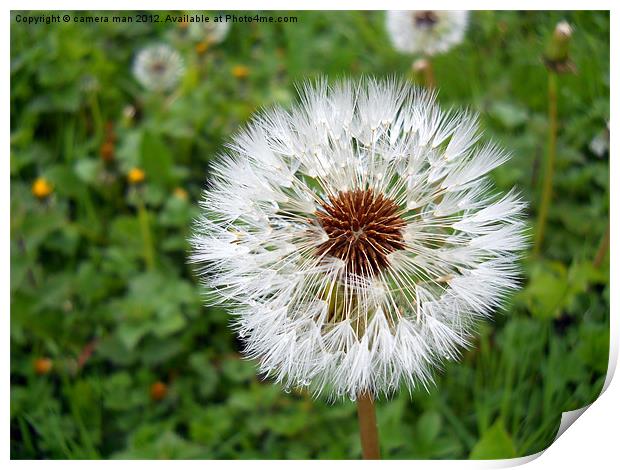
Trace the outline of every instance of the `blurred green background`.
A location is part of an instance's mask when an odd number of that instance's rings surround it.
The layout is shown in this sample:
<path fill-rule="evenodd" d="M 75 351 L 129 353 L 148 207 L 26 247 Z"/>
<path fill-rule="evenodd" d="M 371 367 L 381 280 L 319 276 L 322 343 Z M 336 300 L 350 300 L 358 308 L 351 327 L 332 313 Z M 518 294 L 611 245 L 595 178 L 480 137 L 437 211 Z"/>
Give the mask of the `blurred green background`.
<path fill-rule="evenodd" d="M 280 12 L 299 17 L 296 24 L 233 24 L 224 42 L 207 46 L 189 35 L 187 25 L 137 23 L 18 25 L 12 12 L 11 31 L 11 458 L 360 458 L 355 404 L 347 401 L 330 405 L 297 391 L 287 393 L 255 373 L 254 363 L 242 360 L 224 309 L 202 307 L 200 286 L 186 262 L 189 230 L 211 161 L 231 134 L 261 107 L 296 102 L 294 83 L 324 74 L 332 78 L 365 74 L 410 77 L 411 57 L 394 52 L 386 34 L 384 12 Z M 383 458 L 506 458 L 530 454 L 546 448 L 555 436 L 562 412 L 592 403 L 601 391 L 607 369 L 609 334 L 609 263 L 606 250 L 609 204 L 609 158 L 606 129 L 609 118 L 609 14 L 605 12 L 473 12 L 465 42 L 433 60 L 441 104 L 478 110 L 486 134 L 513 152 L 513 159 L 492 174 L 502 191 L 516 185 L 530 203 L 530 226 L 535 224 L 547 145 L 547 72 L 540 58 L 555 24 L 564 18 L 575 28 L 570 52 L 577 72 L 559 76 L 559 136 L 554 191 L 542 255 L 524 257 L 524 288 L 483 328 L 474 348 L 436 374 L 436 387 L 378 402 L 377 412 Z M 181 53 L 188 68 L 179 87 L 167 94 L 147 92 L 131 76 L 132 59 L 141 47 L 155 42 L 167 42 Z"/>

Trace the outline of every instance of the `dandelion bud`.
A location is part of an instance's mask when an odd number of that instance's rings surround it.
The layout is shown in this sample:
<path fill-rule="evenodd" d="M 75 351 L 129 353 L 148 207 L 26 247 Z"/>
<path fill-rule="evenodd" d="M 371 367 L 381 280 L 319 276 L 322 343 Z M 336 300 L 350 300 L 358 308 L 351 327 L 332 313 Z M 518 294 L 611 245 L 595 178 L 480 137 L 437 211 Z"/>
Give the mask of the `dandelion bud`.
<path fill-rule="evenodd" d="M 166 397 L 168 389 L 167 385 L 161 381 L 157 381 L 151 385 L 150 390 L 150 396 L 153 401 L 161 401 Z"/>
<path fill-rule="evenodd" d="M 46 199 L 53 191 L 51 184 L 44 178 L 37 178 L 34 182 L 31 189 L 34 196 L 41 200 Z"/>
<path fill-rule="evenodd" d="M 573 31 L 571 26 L 565 21 L 563 21 L 557 24 L 552 35 L 548 43 L 544 58 L 547 66 L 550 70 L 560 73 L 564 73 L 572 71 L 573 67 L 569 57 L 570 42 L 572 37 Z"/>
<path fill-rule="evenodd" d="M 136 108 L 134 105 L 128 104 L 123 108 L 122 113 L 122 122 L 125 127 L 129 127 L 133 122 L 136 116 L 137 112 Z"/>
<path fill-rule="evenodd" d="M 111 163 L 114 159 L 115 147 L 113 143 L 109 141 L 106 141 L 101 145 L 100 150 L 100 155 L 102 159 L 105 163 Z"/>

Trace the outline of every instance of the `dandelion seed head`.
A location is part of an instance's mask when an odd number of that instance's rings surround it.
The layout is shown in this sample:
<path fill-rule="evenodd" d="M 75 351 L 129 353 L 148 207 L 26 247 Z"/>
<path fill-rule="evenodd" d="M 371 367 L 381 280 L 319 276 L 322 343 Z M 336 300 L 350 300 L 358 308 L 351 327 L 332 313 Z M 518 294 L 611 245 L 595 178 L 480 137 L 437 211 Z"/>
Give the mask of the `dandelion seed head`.
<path fill-rule="evenodd" d="M 185 67 L 183 59 L 179 53 L 171 47 L 165 44 L 156 44 L 146 47 L 139 51 L 135 58 L 133 66 L 133 73 L 135 78 L 144 88 L 154 91 L 167 91 L 175 87 L 179 82 L 185 71 Z"/>
<path fill-rule="evenodd" d="M 389 35 L 395 48 L 403 53 L 415 54 L 434 55 L 445 52 L 462 42 L 468 23 L 468 11 L 445 11 L 441 10 L 431 11 L 412 10 L 410 11 L 387 11 L 386 24 Z"/>
<path fill-rule="evenodd" d="M 226 22 L 218 22 L 210 21 L 208 22 L 192 22 L 189 27 L 189 34 L 192 39 L 199 41 L 204 41 L 209 44 L 216 44 L 222 42 L 226 37 L 230 28 L 230 23 Z"/>
<path fill-rule="evenodd" d="M 260 371 L 288 388 L 304 387 L 333 399 L 367 394 L 388 396 L 403 386 L 429 388 L 433 370 L 447 360 L 456 360 L 471 341 L 477 323 L 499 309 L 507 294 L 518 287 L 518 257 L 525 244 L 522 214 L 525 204 L 514 190 L 502 195 L 494 192 L 487 174 L 508 159 L 508 154 L 496 145 L 482 143 L 476 116 L 467 112 L 443 112 L 435 102 L 435 95 L 394 80 L 343 81 L 330 86 L 324 80 L 302 86 L 300 104 L 289 110 L 277 108 L 258 114 L 231 142 L 212 168 L 209 187 L 201 200 L 202 213 L 194 226 L 192 259 L 216 301 L 229 303 L 237 332 L 244 339 L 246 357 L 258 360 Z"/>

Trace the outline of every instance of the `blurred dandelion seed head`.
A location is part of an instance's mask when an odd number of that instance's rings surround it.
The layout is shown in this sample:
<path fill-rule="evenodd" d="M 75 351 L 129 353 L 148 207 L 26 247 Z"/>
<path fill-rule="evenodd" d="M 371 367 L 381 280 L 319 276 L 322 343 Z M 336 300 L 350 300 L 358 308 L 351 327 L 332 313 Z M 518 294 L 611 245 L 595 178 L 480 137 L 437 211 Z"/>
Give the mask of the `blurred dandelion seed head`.
<path fill-rule="evenodd" d="M 179 53 L 171 47 L 165 44 L 155 44 L 147 47 L 138 52 L 134 61 L 133 70 L 134 77 L 144 88 L 154 91 L 168 91 L 177 85 L 185 72 L 185 67 L 183 59 Z"/>
<path fill-rule="evenodd" d="M 230 28 L 230 23 L 226 22 L 218 22 L 211 21 L 207 22 L 191 22 L 189 28 L 189 36 L 196 41 L 202 41 L 208 44 L 216 44 L 222 42 L 226 37 Z"/>
<path fill-rule="evenodd" d="M 573 30 L 570 24 L 566 21 L 560 21 L 556 26 L 554 32 L 554 36 L 559 39 L 570 39 L 572 36 Z"/>
<path fill-rule="evenodd" d="M 430 56 L 447 51 L 462 41 L 468 24 L 468 11 L 428 11 L 412 10 L 410 11 L 388 11 L 386 18 L 387 30 L 395 48 L 402 52 L 412 54 L 418 53 Z"/>
<path fill-rule="evenodd" d="M 259 360 L 260 369 L 285 387 L 308 387 L 316 394 L 355 398 L 362 392 L 385 396 L 397 391 L 400 385 L 427 387 L 432 381 L 432 370 L 446 359 L 457 359 L 462 348 L 468 346 L 478 320 L 488 317 L 498 308 L 509 291 L 518 287 L 517 259 L 525 244 L 522 214 L 525 204 L 514 190 L 502 195 L 493 193 L 487 173 L 508 160 L 508 154 L 494 144 L 480 142 L 477 117 L 467 112 L 443 112 L 435 102 L 435 96 L 402 82 L 370 80 L 344 81 L 329 87 L 324 80 L 303 87 L 300 104 L 289 111 L 279 108 L 260 114 L 234 138 L 213 169 L 211 187 L 203 193 L 202 214 L 194 226 L 192 260 L 214 294 L 214 301 L 232 301 L 236 329 L 245 342 L 245 356 Z"/>

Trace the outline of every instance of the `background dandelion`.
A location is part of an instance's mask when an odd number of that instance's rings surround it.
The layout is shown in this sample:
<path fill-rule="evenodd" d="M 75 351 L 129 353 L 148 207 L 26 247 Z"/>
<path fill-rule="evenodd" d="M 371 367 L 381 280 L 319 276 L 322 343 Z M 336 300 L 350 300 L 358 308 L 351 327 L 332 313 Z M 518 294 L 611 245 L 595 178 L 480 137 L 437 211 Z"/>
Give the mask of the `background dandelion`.
<path fill-rule="evenodd" d="M 185 70 L 184 61 L 178 52 L 168 45 L 164 44 L 155 44 L 147 47 L 139 51 L 136 56 L 133 66 L 133 72 L 134 76 L 139 83 L 147 89 L 155 91 L 167 91 L 175 87 L 179 82 Z"/>
<path fill-rule="evenodd" d="M 462 42 L 467 28 L 469 15 L 468 11 L 425 10 L 409 10 L 407 11 L 387 11 L 386 16 L 386 26 L 394 47 L 401 52 L 412 54 L 419 54 L 430 56 L 445 52 Z"/>
<path fill-rule="evenodd" d="M 411 69 L 414 79 L 418 78 L 420 82 L 430 89 L 435 88 L 436 84 L 434 70 L 431 58 L 437 54 L 446 52 L 456 45 L 462 42 L 467 28 L 469 15 L 468 11 L 418 10 L 409 11 L 387 11 L 386 16 L 386 27 L 393 45 L 400 52 L 422 55 L 423 56 L 412 63 Z"/>
<path fill-rule="evenodd" d="M 226 37 L 230 28 L 230 24 L 227 22 L 218 22 L 210 21 L 208 22 L 196 22 L 190 23 L 188 30 L 191 38 L 198 41 L 203 41 L 209 44 L 216 44 L 222 42 Z"/>

